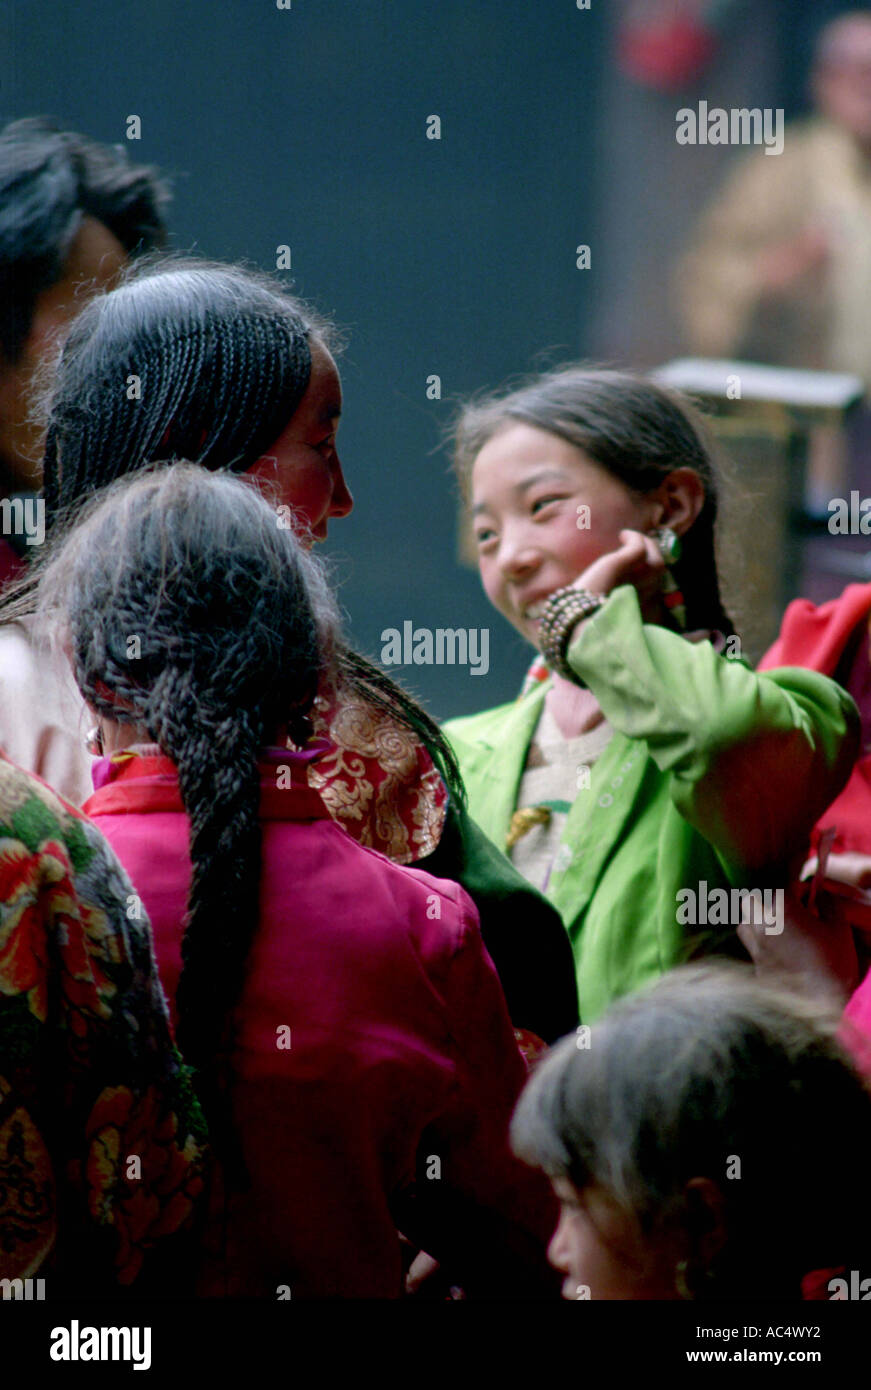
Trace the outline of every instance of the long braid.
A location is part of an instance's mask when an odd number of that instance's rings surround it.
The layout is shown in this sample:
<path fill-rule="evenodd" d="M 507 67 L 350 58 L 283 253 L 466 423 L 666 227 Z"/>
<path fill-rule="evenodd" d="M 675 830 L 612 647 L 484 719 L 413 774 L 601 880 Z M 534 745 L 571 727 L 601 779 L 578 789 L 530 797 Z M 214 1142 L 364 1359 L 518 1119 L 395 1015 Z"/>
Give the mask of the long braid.
<path fill-rule="evenodd" d="M 155 686 L 146 718 L 151 733 L 178 768 L 180 791 L 190 819 L 192 876 L 188 907 L 188 924 L 183 944 L 184 967 L 178 987 L 179 1043 L 189 1060 L 200 1069 L 221 1051 L 227 1015 L 239 997 L 244 963 L 257 922 L 260 841 L 258 752 L 263 740 L 263 718 L 248 710 L 220 710 L 209 707 L 217 692 L 200 690 L 191 673 L 169 667 Z"/>
<path fill-rule="evenodd" d="M 273 511 L 256 490 L 231 477 L 180 464 L 117 484 L 91 506 L 54 555 L 41 579 L 42 607 L 65 614 L 78 686 L 90 707 L 107 718 L 143 728 L 176 765 L 182 802 L 189 818 L 192 873 L 182 945 L 183 966 L 176 997 L 179 1047 L 195 1070 L 198 1089 L 231 1181 L 244 1181 L 241 1155 L 233 1130 L 228 1087 L 234 1012 L 244 985 L 246 960 L 258 925 L 261 845 L 259 752 L 265 741 L 310 704 L 321 678 L 333 678 L 324 654 L 336 648 L 337 609 L 316 559 L 302 551 L 291 532 L 277 528 Z"/>
<path fill-rule="evenodd" d="M 189 817 L 192 872 L 185 932 L 182 943 L 182 968 L 176 994 L 178 1044 L 187 1061 L 196 1068 L 200 1093 L 211 1118 L 214 1141 L 240 1182 L 243 1170 L 233 1132 L 226 1090 L 226 1072 L 233 1045 L 231 1017 L 242 991 L 247 957 L 258 925 L 261 842 L 258 753 L 263 741 L 263 719 L 245 710 L 232 711 L 219 718 L 207 718 L 202 699 L 188 673 L 169 670 L 154 698 L 153 735 L 177 765 L 181 796 Z"/>
<path fill-rule="evenodd" d="M 141 704 L 142 724 L 177 766 L 180 793 L 190 822 L 191 881 L 181 952 L 183 965 L 176 992 L 177 1042 L 186 1062 L 195 1069 L 197 1090 L 209 1120 L 213 1144 L 224 1160 L 227 1176 L 235 1185 L 245 1184 L 244 1166 L 234 1133 L 227 1091 L 227 1070 L 233 1047 L 232 1014 L 242 992 L 248 953 L 258 925 L 261 836 L 259 817 L 260 785 L 257 755 L 263 740 L 263 718 L 244 710 L 213 711 L 208 702 L 214 693 L 200 690 L 190 671 L 167 667 L 146 703 L 136 698 L 134 690 L 109 663 L 106 674 L 115 676 L 115 692 L 129 703 Z M 117 706 L 90 694 L 102 714 L 117 716 Z"/>
<path fill-rule="evenodd" d="M 687 630 L 709 629 L 720 632 L 727 637 L 736 634 L 733 620 L 726 610 L 721 596 L 718 570 L 715 557 L 715 518 L 707 507 L 683 538 L 681 558 L 674 567 L 675 579 L 686 600 Z"/>

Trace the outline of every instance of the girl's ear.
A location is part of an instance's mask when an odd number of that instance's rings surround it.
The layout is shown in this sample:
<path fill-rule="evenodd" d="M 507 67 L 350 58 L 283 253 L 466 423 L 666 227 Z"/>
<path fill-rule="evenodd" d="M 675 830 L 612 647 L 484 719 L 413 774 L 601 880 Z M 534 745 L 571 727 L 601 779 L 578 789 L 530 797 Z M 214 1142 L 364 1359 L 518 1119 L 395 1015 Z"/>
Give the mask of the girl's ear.
<path fill-rule="evenodd" d="M 704 506 L 705 498 L 704 484 L 696 471 L 687 467 L 673 469 L 649 497 L 655 504 L 656 526 L 669 526 L 678 536 L 684 534 L 693 524 Z"/>
<path fill-rule="evenodd" d="M 695 1177 L 688 1181 L 685 1188 L 688 1234 L 693 1258 L 706 1270 L 726 1244 L 727 1234 L 725 1219 L 725 1200 L 720 1188 L 711 1178 Z"/>

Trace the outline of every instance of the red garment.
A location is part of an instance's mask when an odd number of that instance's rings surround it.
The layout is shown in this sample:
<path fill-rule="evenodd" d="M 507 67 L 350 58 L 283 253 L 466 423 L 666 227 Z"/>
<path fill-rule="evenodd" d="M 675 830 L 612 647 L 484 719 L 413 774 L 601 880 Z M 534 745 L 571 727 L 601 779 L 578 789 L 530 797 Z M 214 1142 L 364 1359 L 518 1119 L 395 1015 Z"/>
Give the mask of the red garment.
<path fill-rule="evenodd" d="M 494 967 L 481 942 L 474 905 L 458 885 L 398 865 L 355 841 L 332 821 L 319 795 L 306 784 L 306 765 L 325 751 L 319 747 L 301 754 L 272 749 L 261 762 L 262 868 L 259 929 L 251 949 L 236 1024 L 232 1085 L 233 1111 L 251 1187 L 229 1196 L 221 1261 L 204 1271 L 203 1292 L 275 1298 L 283 1284 L 297 1297 L 397 1297 L 403 1289 L 398 1227 L 441 1262 L 466 1290 L 504 1297 L 556 1291 L 545 1266 L 545 1244 L 558 1215 L 547 1182 L 510 1156 L 506 1126 L 525 1074 Z M 158 966 L 172 1009 L 180 968 L 180 944 L 190 876 L 188 828 L 173 766 L 165 757 L 124 753 L 95 765 L 95 794 L 84 804 L 124 863 L 152 921 Z"/>
<path fill-rule="evenodd" d="M 800 666 L 839 678 L 858 703 L 862 720 L 862 750 L 847 785 L 815 826 L 814 839 L 828 826 L 837 828 L 832 850 L 871 855 L 871 766 L 869 686 L 869 616 L 871 612 L 871 584 L 852 584 L 836 599 L 817 607 L 804 598 L 793 601 L 786 610 L 779 638 L 759 663 L 759 670 L 780 666 Z M 861 1070 L 871 1077 L 871 974 L 867 975 L 847 1005 L 841 1036 Z"/>
<path fill-rule="evenodd" d="M 840 596 L 817 607 L 807 599 L 799 598 L 788 604 L 778 638 L 759 663 L 759 670 L 794 665 L 832 676 L 849 638 L 859 623 L 871 612 L 871 584 L 852 584 L 847 587 Z"/>
<path fill-rule="evenodd" d="M 0 592 L 9 583 L 24 571 L 24 562 L 7 540 L 0 537 Z"/>
<path fill-rule="evenodd" d="M 860 1069 L 867 1077 L 871 1077 L 871 972 L 869 972 L 848 1002 L 844 1015 L 844 1024 L 841 1030 L 841 1037 L 844 1045 L 848 1047 Z"/>
<path fill-rule="evenodd" d="M 867 700 L 868 623 L 871 612 L 871 584 L 848 585 L 839 598 L 816 607 L 805 599 L 796 599 L 786 610 L 778 639 L 758 664 L 760 671 L 785 666 L 804 667 L 839 679 L 857 700 L 863 720 L 863 751 L 845 788 L 820 819 L 813 834 L 829 826 L 838 828 L 833 852 L 853 851 L 871 855 L 871 751 L 868 726 L 871 712 L 863 706 Z M 853 639 L 858 636 L 859 642 L 851 670 L 843 673 L 839 669 Z"/>

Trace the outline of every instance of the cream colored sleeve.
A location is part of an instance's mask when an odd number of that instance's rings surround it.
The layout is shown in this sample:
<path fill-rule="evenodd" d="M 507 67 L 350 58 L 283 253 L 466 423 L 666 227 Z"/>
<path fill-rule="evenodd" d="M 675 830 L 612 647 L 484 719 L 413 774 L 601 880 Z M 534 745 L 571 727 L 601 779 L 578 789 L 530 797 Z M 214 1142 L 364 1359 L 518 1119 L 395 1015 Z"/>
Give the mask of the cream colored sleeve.
<path fill-rule="evenodd" d="M 11 626 L 0 629 L 0 750 L 14 763 L 41 778 L 76 807 L 93 792 L 91 777 L 92 759 L 84 747 L 84 729 L 83 704 L 62 661 L 47 648 L 33 644 L 22 628 Z"/>

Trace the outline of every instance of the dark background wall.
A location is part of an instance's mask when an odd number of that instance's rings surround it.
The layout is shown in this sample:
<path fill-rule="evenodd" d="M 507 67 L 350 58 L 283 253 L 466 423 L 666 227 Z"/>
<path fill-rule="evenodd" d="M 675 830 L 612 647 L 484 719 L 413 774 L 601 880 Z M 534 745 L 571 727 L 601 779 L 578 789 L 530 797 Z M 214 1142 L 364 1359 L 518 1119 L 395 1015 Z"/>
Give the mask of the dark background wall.
<path fill-rule="evenodd" d="M 0 117 L 45 113 L 102 141 L 125 144 L 134 160 L 157 163 L 175 183 L 171 219 L 176 247 L 274 268 L 277 246 L 290 244 L 294 286 L 349 329 L 350 343 L 342 363 L 346 414 L 339 440 L 356 511 L 332 527 L 329 546 L 357 645 L 377 656 L 382 629 L 393 626 L 490 627 L 490 674 L 475 678 L 465 668 L 417 667 L 394 670 L 442 716 L 481 708 L 512 696 L 530 653 L 483 600 L 475 573 L 456 563 L 456 497 L 439 437 L 455 397 L 551 360 L 595 352 L 644 361 L 672 348 L 664 291 L 649 292 L 699 201 L 699 182 L 659 174 L 656 161 L 674 154 L 674 109 L 708 90 L 664 97 L 637 92 L 613 67 L 613 32 L 625 5 L 594 0 L 588 12 L 567 0 L 298 0 L 286 12 L 270 0 L 99 0 L 4 0 Z M 819 21 L 848 6 L 817 0 L 739 4 L 722 60 L 743 78 L 741 92 L 761 103 L 800 105 L 809 39 Z M 576 269 L 577 244 L 593 247 L 593 270 Z M 141 116 L 142 140 L 126 142 L 126 117 Z M 427 400 L 426 378 L 441 375 L 443 400 Z M 441 117 L 442 140 L 426 139 L 426 117 Z M 731 78 L 712 95 L 728 101 Z M 712 162 L 698 176 L 714 181 Z"/>

